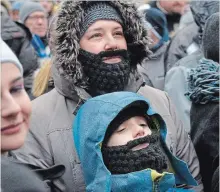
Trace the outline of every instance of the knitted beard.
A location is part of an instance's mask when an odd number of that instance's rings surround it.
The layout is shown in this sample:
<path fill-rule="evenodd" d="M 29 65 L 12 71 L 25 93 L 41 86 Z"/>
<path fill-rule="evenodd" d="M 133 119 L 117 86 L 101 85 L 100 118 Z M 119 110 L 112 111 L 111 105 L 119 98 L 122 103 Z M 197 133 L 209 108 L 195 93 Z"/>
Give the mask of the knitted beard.
<path fill-rule="evenodd" d="M 129 55 L 127 51 L 126 50 L 106 51 L 101 52 L 98 54 L 93 54 L 84 50 L 80 49 L 78 58 L 81 63 L 82 63 L 84 72 L 85 74 L 88 78 L 88 87 L 87 91 L 89 92 L 91 96 L 95 96 L 117 91 L 121 91 L 124 89 L 128 82 L 130 71 L 130 64 Z M 103 62 L 103 58 L 106 57 L 112 57 L 114 56 L 120 56 L 121 58 L 121 62 L 113 64 L 108 64 Z"/>
<path fill-rule="evenodd" d="M 105 146 L 102 146 L 102 153 L 104 162 L 109 171 L 113 174 L 124 174 L 137 171 L 143 170 L 149 168 L 155 170 L 160 173 L 167 169 L 168 167 L 167 159 L 165 154 L 161 148 L 161 144 L 160 139 L 158 134 L 154 133 L 151 134 L 151 135 L 131 141 L 129 141 L 126 145 L 109 147 Z M 132 148 L 138 145 L 145 143 L 149 143 L 148 147 L 136 151 L 132 151 Z"/>

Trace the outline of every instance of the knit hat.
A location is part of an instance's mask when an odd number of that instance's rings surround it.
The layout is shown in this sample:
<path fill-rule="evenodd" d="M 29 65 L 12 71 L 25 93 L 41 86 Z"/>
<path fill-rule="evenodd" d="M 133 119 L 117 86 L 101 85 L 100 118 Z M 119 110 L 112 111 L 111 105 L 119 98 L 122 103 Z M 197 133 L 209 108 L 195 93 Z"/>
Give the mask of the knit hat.
<path fill-rule="evenodd" d="M 145 17 L 146 21 L 150 23 L 155 31 L 161 36 L 162 40 L 166 42 L 167 41 L 169 40 L 169 34 L 167 26 L 167 20 L 165 14 L 161 11 L 155 8 L 150 8 L 145 10 Z"/>
<path fill-rule="evenodd" d="M 20 10 L 20 9 L 22 6 L 24 2 L 22 1 L 15 1 L 12 5 L 12 10 Z"/>
<path fill-rule="evenodd" d="M 1 37 L 0 39 L 1 55 L 0 60 L 1 64 L 6 63 L 12 63 L 16 65 L 20 71 L 23 76 L 23 68 L 21 64 L 16 56 L 8 46 L 2 39 Z"/>
<path fill-rule="evenodd" d="M 103 145 L 107 144 L 108 141 L 111 136 L 117 129 L 122 123 L 131 118 L 137 116 L 141 116 L 146 118 L 148 122 L 149 116 L 148 118 L 147 113 L 148 105 L 146 103 L 139 101 L 138 101 L 129 105 L 120 112 L 116 117 L 110 124 L 107 129 L 103 143 Z"/>
<path fill-rule="evenodd" d="M 89 27 L 91 25 L 98 20 L 113 20 L 123 25 L 122 17 L 120 15 L 114 7 L 113 7 L 109 4 L 105 2 L 96 2 L 92 4 L 85 10 L 85 11 L 83 24 L 81 25 L 80 34 L 80 38 L 81 38 Z"/>
<path fill-rule="evenodd" d="M 34 2 L 25 2 L 21 8 L 19 13 L 19 17 L 21 22 L 24 23 L 28 16 L 34 12 L 38 11 L 46 13 L 45 9 L 42 7 L 40 3 Z"/>
<path fill-rule="evenodd" d="M 212 14 L 208 19 L 206 22 L 203 34 L 203 38 L 202 40 L 203 46 L 203 50 L 205 58 L 210 59 L 214 61 L 219 63 L 219 15 L 220 17 L 219 12 L 218 13 Z"/>

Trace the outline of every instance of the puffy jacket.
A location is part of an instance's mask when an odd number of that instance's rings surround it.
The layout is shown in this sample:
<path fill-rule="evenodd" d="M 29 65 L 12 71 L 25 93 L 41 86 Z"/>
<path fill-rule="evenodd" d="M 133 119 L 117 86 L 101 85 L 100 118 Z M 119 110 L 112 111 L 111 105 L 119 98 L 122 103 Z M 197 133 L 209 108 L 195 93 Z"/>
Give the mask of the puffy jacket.
<path fill-rule="evenodd" d="M 31 119 L 30 130 L 24 147 L 15 152 L 16 157 L 21 161 L 43 168 L 47 168 L 57 164 L 65 164 L 66 170 L 61 179 L 54 180 L 53 185 L 55 186 L 51 191 L 69 191 L 80 192 L 85 191 L 85 184 L 81 169 L 81 165 L 75 150 L 72 132 L 72 123 L 79 108 L 90 96 L 83 87 L 84 82 L 81 63 L 78 60 L 79 44 L 77 31 L 81 23 L 81 18 L 83 18 L 83 13 L 81 10 L 88 6 L 93 1 L 64 1 L 59 9 L 56 20 L 56 33 L 53 33 L 51 37 L 53 61 L 52 69 L 55 88 L 50 92 L 39 97 L 33 101 L 33 110 Z M 137 72 L 132 71 L 128 83 L 124 90 L 132 92 L 137 92 L 142 95 L 150 101 L 155 109 L 164 119 L 169 128 L 166 140 L 173 154 L 187 163 L 190 171 L 199 184 L 198 191 L 202 191 L 203 186 L 200 180 L 199 165 L 195 151 L 191 141 L 184 129 L 181 122 L 176 117 L 175 111 L 169 99 L 165 93 L 150 87 L 144 85 L 143 80 Z M 129 31 L 125 29 L 125 37 L 127 40 L 128 46 L 133 62 L 134 67 L 148 55 L 148 40 L 147 35 L 142 25 L 135 6 L 129 2 L 117 1 L 107 1 L 120 12 Z"/>

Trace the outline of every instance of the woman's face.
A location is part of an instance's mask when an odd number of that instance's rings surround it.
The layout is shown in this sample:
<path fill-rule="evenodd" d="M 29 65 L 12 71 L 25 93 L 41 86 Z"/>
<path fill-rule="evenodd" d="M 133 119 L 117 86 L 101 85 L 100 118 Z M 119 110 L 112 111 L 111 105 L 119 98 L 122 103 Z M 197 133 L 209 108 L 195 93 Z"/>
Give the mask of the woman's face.
<path fill-rule="evenodd" d="M 23 79 L 19 70 L 14 64 L 8 63 L 4 63 L 6 64 L 1 64 L 1 88 L 0 86 L 1 92 L 1 153 L 20 148 L 24 143 L 29 127 L 29 123 L 31 111 L 31 103 L 29 98 L 24 88 L 24 84 Z"/>

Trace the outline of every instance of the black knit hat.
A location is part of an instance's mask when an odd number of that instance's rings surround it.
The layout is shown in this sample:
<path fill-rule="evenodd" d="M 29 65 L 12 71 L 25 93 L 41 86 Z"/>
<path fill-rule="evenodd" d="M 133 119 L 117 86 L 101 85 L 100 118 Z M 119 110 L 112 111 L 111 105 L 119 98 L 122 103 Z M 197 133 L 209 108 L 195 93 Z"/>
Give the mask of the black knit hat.
<path fill-rule="evenodd" d="M 142 116 L 146 118 L 149 123 L 149 119 L 150 119 L 147 114 L 148 105 L 145 102 L 141 101 L 137 101 L 132 103 L 122 110 L 110 124 L 107 129 L 104 140 L 103 141 L 103 145 L 106 145 L 110 137 L 113 133 L 122 123 L 131 118 L 137 116 Z"/>
<path fill-rule="evenodd" d="M 210 59 L 214 61 L 219 63 L 219 15 L 220 17 L 219 12 L 211 15 L 206 22 L 203 34 L 202 45 L 203 43 L 203 50 L 205 58 Z"/>
<path fill-rule="evenodd" d="M 89 27 L 91 25 L 98 20 L 113 20 L 119 22 L 122 26 L 123 24 L 122 18 L 121 16 L 114 7 L 112 7 L 109 3 L 105 2 L 99 2 L 97 1 L 93 3 L 85 10 L 84 19 L 84 21 L 81 27 L 80 32 L 80 38 L 81 38 Z"/>

